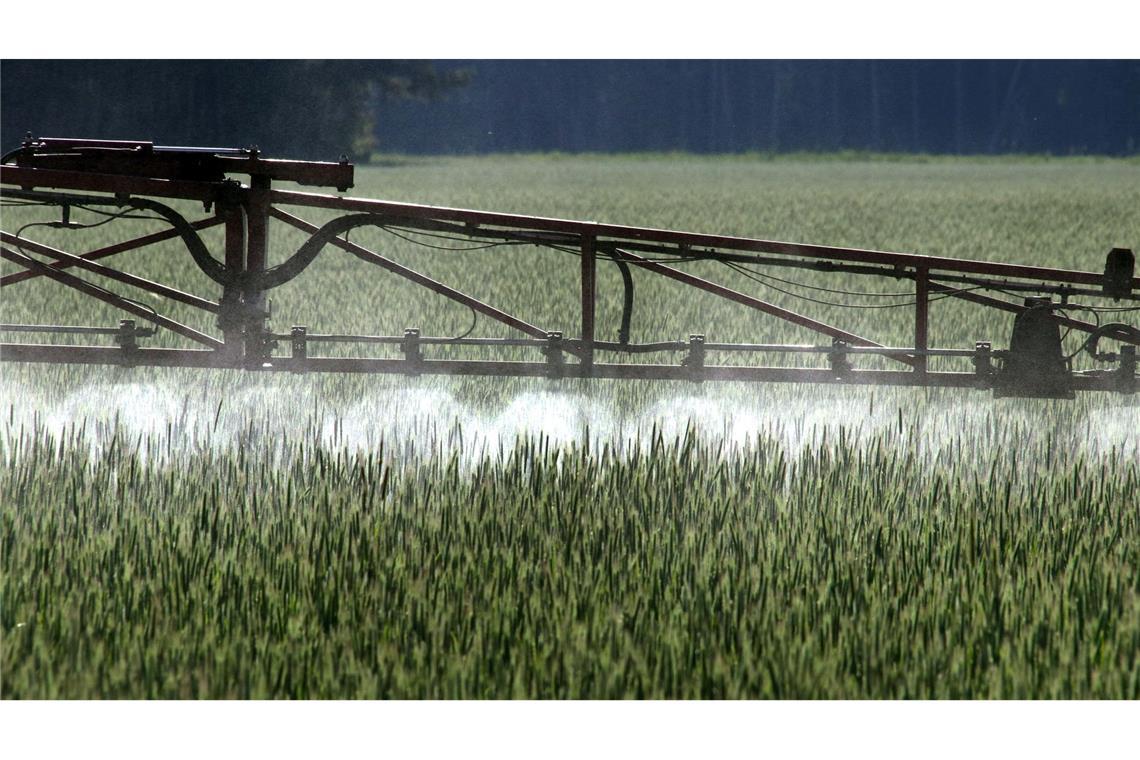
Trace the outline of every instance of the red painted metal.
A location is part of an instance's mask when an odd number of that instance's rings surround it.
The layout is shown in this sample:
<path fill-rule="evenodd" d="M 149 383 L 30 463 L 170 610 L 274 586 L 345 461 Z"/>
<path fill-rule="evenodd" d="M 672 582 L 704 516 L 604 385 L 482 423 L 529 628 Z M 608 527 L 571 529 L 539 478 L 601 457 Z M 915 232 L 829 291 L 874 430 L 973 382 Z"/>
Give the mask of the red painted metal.
<path fill-rule="evenodd" d="M 356 244 L 336 238 L 329 243 L 364 260 L 377 265 L 443 296 L 469 307 L 484 315 L 534 337 L 545 338 L 548 331 L 486 304 L 473 297 Z M 271 212 L 274 217 L 310 234 L 317 232 L 317 227 L 291 214 L 275 208 Z"/>
<path fill-rule="evenodd" d="M 929 372 L 923 375 L 910 371 L 857 370 L 839 375 L 826 369 L 741 366 L 707 366 L 697 379 L 688 367 L 668 365 L 596 363 L 591 366 L 580 364 L 566 364 L 561 377 L 621 380 L 721 381 L 840 385 L 882 385 L 912 387 L 985 388 L 976 374 L 964 372 Z M 109 347 L 2 343 L 0 352 L 8 361 L 116 365 L 129 361 L 120 349 Z M 392 374 L 409 374 L 408 363 L 402 359 L 344 358 L 308 358 L 301 360 L 283 357 L 253 369 L 268 371 Z M 548 363 L 517 361 L 424 360 L 417 365 L 415 375 L 550 377 L 550 368 Z M 221 369 L 236 367 L 216 351 L 154 348 L 137 348 L 129 363 L 153 366 Z M 1073 378 L 1073 389 L 1079 391 L 1113 391 L 1116 383 L 1111 377 L 1078 375 Z"/>
<path fill-rule="evenodd" d="M 708 248 L 778 254 L 813 259 L 823 259 L 912 269 L 923 265 L 931 272 L 946 271 L 1080 285 L 1102 286 L 1104 273 L 1060 269 L 865 249 L 824 246 L 577 221 L 561 219 L 343 197 L 293 191 L 273 190 L 270 197 L 274 203 L 386 215 L 395 220 L 441 220 L 491 228 L 553 232 L 575 235 L 587 235 L 612 241 L 643 240 L 697 248 Z M 1140 292 L 1140 276 L 1132 279 L 1132 290 Z"/>
<path fill-rule="evenodd" d="M 940 293 L 945 293 L 955 298 L 968 301 L 1015 314 L 1019 314 L 1025 311 L 1026 306 L 971 292 L 966 292 L 939 283 L 931 282 L 929 286 L 930 290 Z M 1109 336 L 1114 340 L 1135 345 L 1140 345 L 1140 329 L 1123 327 L 1110 330 Z M 1099 328 L 1096 324 L 1063 315 L 1058 315 L 1054 317 L 1062 327 L 1070 328 L 1089 333 Z"/>
<path fill-rule="evenodd" d="M 169 147 L 146 142 L 74 139 L 69 138 L 42 138 L 25 144 L 25 148 L 15 158 L 17 166 L 35 169 L 123 175 L 147 178 L 159 177 L 172 179 L 220 182 L 229 174 L 242 174 L 268 181 L 289 181 L 308 186 L 331 187 L 344 191 L 353 186 L 355 168 L 345 160 L 340 163 L 273 159 L 263 159 L 255 149 Z"/>
<path fill-rule="evenodd" d="M 6 165 L 1 165 L 0 170 L 0 183 L 17 186 L 27 190 L 44 188 L 76 190 L 103 193 L 182 199 L 211 203 L 215 202 L 226 189 L 219 184 L 183 180 L 144 178 L 122 175 L 95 174 L 81 171 L 65 171 L 45 169 L 36 169 Z"/>
<path fill-rule="evenodd" d="M 223 348 L 223 343 L 190 327 L 156 313 L 137 304 L 91 284 L 66 272 L 59 271 L 36 260 L 7 248 L 0 248 L 0 257 L 25 267 L 35 269 L 50 278 L 103 302 L 168 329 L 182 336 L 212 348 Z"/>
<path fill-rule="evenodd" d="M 1109 285 L 1106 273 L 746 238 L 336 196 L 273 188 L 275 180 L 346 189 L 354 181 L 352 164 L 270 160 L 249 149 L 160 147 L 148 142 L 48 139 L 29 141 L 0 167 L 0 183 L 23 189 L 15 197 L 62 207 L 66 223 L 69 206 L 137 204 L 167 221 L 172 228 L 75 255 L 4 232 L 5 244 L 52 258 L 49 264 L 5 246 L 2 257 L 26 269 L 0 278 L 4 287 L 42 275 L 208 347 L 204 349 L 136 347 L 136 338 L 148 336 L 125 322 L 119 329 L 37 325 L 0 325 L 0 331 L 73 333 L 92 339 L 114 334 L 120 346 L 0 343 L 0 360 L 250 369 L 254 370 L 677 380 L 712 380 L 978 388 L 995 388 L 994 361 L 1004 362 L 1015 354 L 978 341 L 974 349 L 931 348 L 931 296 L 954 298 L 1018 315 L 1027 307 L 975 292 L 977 288 L 1052 296 L 1104 296 Z M 287 335 L 268 330 L 267 295 L 302 272 L 330 244 L 524 334 L 526 338 L 433 338 L 411 327 L 401 336 L 326 334 L 297 325 Z M 340 236 L 359 225 L 551 247 L 579 255 L 580 314 L 552 327 L 536 325 Z M 914 347 L 886 347 L 871 339 L 668 265 L 696 259 L 757 267 L 786 267 L 839 275 L 913 279 Z M 629 325 L 634 306 L 632 267 L 830 337 L 830 346 L 801 346 L 710 342 L 702 335 L 629 344 Z M 198 267 L 223 290 L 219 303 L 100 264 L 94 260 L 181 237 Z M 170 319 L 62 270 L 75 267 L 217 314 L 221 340 Z M 624 288 L 620 341 L 598 341 L 598 255 L 619 265 Z M 1070 389 L 1131 392 L 1136 386 L 1133 355 L 1122 349 L 1120 359 L 1106 352 L 1093 358 L 1118 364 L 1117 369 L 1069 372 Z M 820 368 L 707 364 L 708 353 L 818 355 Z M 1128 344 L 1140 344 L 1140 330 L 1123 323 L 1101 327 L 1058 311 L 1053 317 L 1059 325 Z M 278 264 L 270 267 L 271 219 L 309 234 L 310 242 Z M 541 354 L 545 361 L 493 359 L 443 360 L 424 355 L 440 346 Z M 403 358 L 312 356 L 309 344 L 345 342 L 403 353 Z M 153 198 L 199 201 L 212 216 L 192 222 Z M 320 228 L 279 207 L 294 206 L 339 212 L 342 216 Z M 1140 280 L 1125 273 L 1111 281 L 1112 297 L 1140 301 Z M 222 223 L 225 233 L 221 260 L 209 253 L 196 232 Z M 855 365 L 868 354 L 901 362 L 906 370 L 868 370 Z M 930 356 L 974 366 L 973 372 L 931 371 Z M 630 360 L 624 363 L 598 361 L 600 354 L 617 352 Z M 100 194 L 79 196 L 48 192 L 47 188 Z M 1008 374 L 1001 381 L 1003 395 L 1012 388 Z M 938 279 L 964 283 L 969 289 L 950 287 Z M 275 350 L 285 340 L 289 356 Z"/>
<path fill-rule="evenodd" d="M 178 237 L 178 232 L 174 230 L 166 230 L 100 248 L 78 256 L 87 261 L 93 261 L 173 239 Z M 43 276 L 39 272 L 29 271 L 23 271 L 0 277 L 0 287 L 8 286 L 27 280 Z M 195 232 L 210 228 L 222 223 L 222 219 L 218 217 L 213 217 L 193 222 L 191 225 Z M 57 269 L 64 269 L 77 265 L 67 261 L 52 262 L 53 267 Z"/>
<path fill-rule="evenodd" d="M 920 266 L 916 270 L 915 278 L 916 290 L 915 313 L 915 348 L 919 351 L 925 351 L 929 346 L 928 340 L 929 326 L 929 291 L 930 287 L 929 269 Z M 927 370 L 927 357 L 920 353 L 915 355 L 915 371 L 924 374 Z"/>
<path fill-rule="evenodd" d="M 220 306 L 214 302 L 138 276 L 128 274 L 43 244 L 18 238 L 10 233 L 0 231 L 0 240 L 21 249 L 51 256 L 59 261 L 126 284 L 208 311 L 216 313 Z M 48 266 L 58 271 L 63 268 L 54 262 Z M 46 276 L 42 270 L 36 270 L 35 275 Z"/>
<path fill-rule="evenodd" d="M 581 322 L 580 339 L 584 347 L 581 357 L 584 364 L 591 365 L 594 360 L 594 349 L 596 313 L 596 251 L 593 237 L 583 236 L 581 244 Z"/>
<path fill-rule="evenodd" d="M 879 343 L 775 305 L 691 274 L 674 269 L 622 250 L 621 255 L 631 263 L 648 270 L 702 290 L 741 304 L 833 338 L 859 346 L 882 347 Z M 916 360 L 910 357 L 891 357 L 898 361 L 913 365 Z"/>

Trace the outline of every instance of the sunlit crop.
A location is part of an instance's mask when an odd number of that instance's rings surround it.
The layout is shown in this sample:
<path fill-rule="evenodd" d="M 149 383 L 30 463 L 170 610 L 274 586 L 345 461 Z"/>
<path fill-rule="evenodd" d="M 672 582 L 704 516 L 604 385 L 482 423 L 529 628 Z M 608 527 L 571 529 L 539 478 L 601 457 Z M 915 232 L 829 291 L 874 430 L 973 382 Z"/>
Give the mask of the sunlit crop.
<path fill-rule="evenodd" d="M 1089 393 L 1073 401 L 993 399 L 983 391 L 887 390 L 646 382 L 354 377 L 1 364 L 0 693 L 8 698 L 181 697 L 410 698 L 421 697 L 1140 698 L 1140 408 L 1135 397 Z M 622 223 L 1097 270 L 1111 246 L 1140 246 L 1140 164 L 1123 161 L 852 163 L 713 158 L 503 157 L 407 161 L 359 171 L 355 195 Z M 467 330 L 471 312 L 331 249 L 302 277 L 273 294 L 274 328 L 399 334 L 408 326 L 441 336 Z M 438 252 L 377 230 L 352 239 L 548 328 L 575 334 L 577 260 L 556 251 L 522 248 Z M 817 340 L 741 307 L 640 278 L 633 339 Z M 44 281 L 4 288 L 1 321 L 114 324 L 120 315 Z M 909 341 L 908 316 L 807 304 L 709 265 L 692 270 L 889 344 Z M 1006 342 L 1012 320 L 942 301 L 932 307 L 934 345 Z M 123 268 L 204 295 L 217 296 L 178 245 L 122 255 Z M 28 227 L 29 236 L 79 253 L 157 224 L 123 220 L 85 234 Z M 619 274 L 602 268 L 599 325 L 616 330 L 621 293 Z M 294 251 L 302 238 L 275 227 L 275 261 Z M 208 318 L 153 300 L 162 312 L 212 331 Z M 4 230 L 33 221 L 29 210 L 4 208 Z M 510 334 L 481 320 L 476 335 Z"/>

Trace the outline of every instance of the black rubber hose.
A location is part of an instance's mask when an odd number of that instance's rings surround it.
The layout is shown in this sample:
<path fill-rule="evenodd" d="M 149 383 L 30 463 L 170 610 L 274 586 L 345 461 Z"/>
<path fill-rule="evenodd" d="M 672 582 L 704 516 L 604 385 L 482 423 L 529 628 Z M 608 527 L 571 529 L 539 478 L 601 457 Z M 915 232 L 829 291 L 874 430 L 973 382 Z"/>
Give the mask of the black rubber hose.
<path fill-rule="evenodd" d="M 6 196 L 47 202 L 56 205 L 129 207 L 154 212 L 173 227 L 183 241 L 195 262 L 204 273 L 214 281 L 227 287 L 239 283 L 239 275 L 228 270 L 223 264 L 212 257 L 197 232 L 184 217 L 165 204 L 141 198 L 112 199 L 69 194 L 19 190 L 5 190 Z"/>
<path fill-rule="evenodd" d="M 623 280 L 623 306 L 621 322 L 619 333 L 619 344 L 626 344 L 630 341 L 631 320 L 634 297 L 634 285 L 632 275 L 628 265 L 615 251 L 609 250 L 609 255 L 619 269 Z"/>
<path fill-rule="evenodd" d="M 278 266 L 270 268 L 261 273 L 250 273 L 249 285 L 259 291 L 270 290 L 288 282 L 298 275 L 311 264 L 327 244 L 337 237 L 356 228 L 367 226 L 381 226 L 392 223 L 390 218 L 372 214 L 358 214 L 337 218 L 325 224 L 306 241 L 293 256 Z"/>

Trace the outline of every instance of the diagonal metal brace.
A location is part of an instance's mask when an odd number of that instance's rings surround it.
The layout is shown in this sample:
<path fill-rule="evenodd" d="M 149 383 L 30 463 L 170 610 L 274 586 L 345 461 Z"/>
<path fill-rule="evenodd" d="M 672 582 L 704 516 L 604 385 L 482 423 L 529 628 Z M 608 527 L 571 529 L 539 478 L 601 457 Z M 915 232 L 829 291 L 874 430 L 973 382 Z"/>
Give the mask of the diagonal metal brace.
<path fill-rule="evenodd" d="M 629 262 L 653 272 L 657 273 L 779 318 L 854 345 L 881 348 L 882 344 L 818 321 L 697 276 L 648 260 L 624 250 L 616 250 Z M 891 355 L 889 358 L 914 367 L 918 362 L 914 357 Z"/>
<path fill-rule="evenodd" d="M 66 272 L 59 271 L 48 265 L 4 247 L 0 251 L 0 257 L 32 270 L 37 271 L 58 282 L 125 311 L 211 348 L 219 349 L 223 347 L 223 343 L 186 325 L 158 314 L 133 302 Z"/>

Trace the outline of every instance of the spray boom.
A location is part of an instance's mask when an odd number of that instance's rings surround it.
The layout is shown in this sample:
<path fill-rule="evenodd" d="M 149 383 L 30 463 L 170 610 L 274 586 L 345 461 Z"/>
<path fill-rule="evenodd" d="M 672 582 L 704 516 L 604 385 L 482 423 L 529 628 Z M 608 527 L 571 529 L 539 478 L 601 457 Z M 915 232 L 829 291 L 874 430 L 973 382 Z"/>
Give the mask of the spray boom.
<path fill-rule="evenodd" d="M 152 330 L 64 325 L 0 324 L 0 331 L 25 334 L 111 336 L 115 345 L 16 342 L 0 344 L 1 361 L 233 368 L 261 371 L 385 373 L 851 384 L 992 389 L 996 395 L 1072 398 L 1077 391 L 1135 392 L 1138 328 L 1118 319 L 1101 325 L 1102 312 L 1124 317 L 1138 308 L 1073 306 L 1073 297 L 1140 301 L 1133 252 L 1117 247 L 1109 253 L 1103 273 L 776 241 L 404 203 L 282 189 L 273 184 L 287 182 L 344 192 L 354 184 L 351 163 L 265 159 L 257 149 L 154 146 L 151 142 L 30 138 L 0 161 L 4 203 L 59 207 L 59 228 L 82 230 L 69 214 L 78 207 L 113 218 L 144 210 L 168 224 L 168 230 L 128 239 L 79 256 L 4 230 L 0 254 L 21 270 L 0 278 L 3 289 L 41 276 L 151 324 Z M 491 245 L 527 244 L 577 256 L 580 309 L 564 323 L 543 324 L 495 306 L 351 241 L 347 233 L 362 228 L 446 236 Z M 269 328 L 268 297 L 272 290 L 298 278 L 330 246 L 470 309 L 476 321 L 463 336 L 432 336 L 411 325 L 400 335 L 329 333 L 300 324 L 280 333 Z M 894 347 L 677 267 L 695 261 L 713 262 L 749 280 L 771 285 L 776 270 L 831 276 L 902 279 L 913 283 L 914 300 L 896 307 L 910 310 L 913 345 Z M 662 278 L 819 335 L 819 342 L 800 345 L 715 342 L 704 334 L 630 342 L 634 311 L 634 274 Z M 177 237 L 197 266 L 220 292 L 215 298 L 196 295 L 99 263 L 115 254 Z M 1009 348 L 996 348 L 986 339 L 964 348 L 930 346 L 931 302 L 948 298 L 1013 316 Z M 160 314 L 153 308 L 88 281 L 76 271 L 92 273 L 214 315 L 216 331 L 209 332 Z M 614 341 L 600 338 L 597 321 L 597 272 L 603 266 L 615 266 L 622 278 L 621 320 Z M 278 265 L 268 264 L 270 223 L 302 232 L 308 239 Z M 161 327 L 195 347 L 149 347 L 139 344 Z M 369 347 L 377 356 L 322 356 L 321 345 L 335 343 Z M 818 358 L 811 367 L 758 363 L 750 357 L 786 357 L 791 354 Z M 473 337 L 479 318 L 510 328 L 511 337 Z M 200 201 L 206 215 L 192 221 L 168 204 L 172 201 Z M 1088 336 L 1077 353 L 1064 355 L 1060 328 Z M 220 251 L 210 251 L 199 232 L 221 226 L 225 237 Z M 324 224 L 312 224 L 284 207 L 337 214 Z M 1085 348 L 1102 367 L 1075 372 L 1071 360 Z M 468 358 L 433 358 L 441 346 Z M 1103 339 L 1119 343 L 1118 351 L 1096 351 Z M 865 368 L 871 358 L 889 368 Z M 1022 296 L 1022 303 L 991 294 Z"/>

